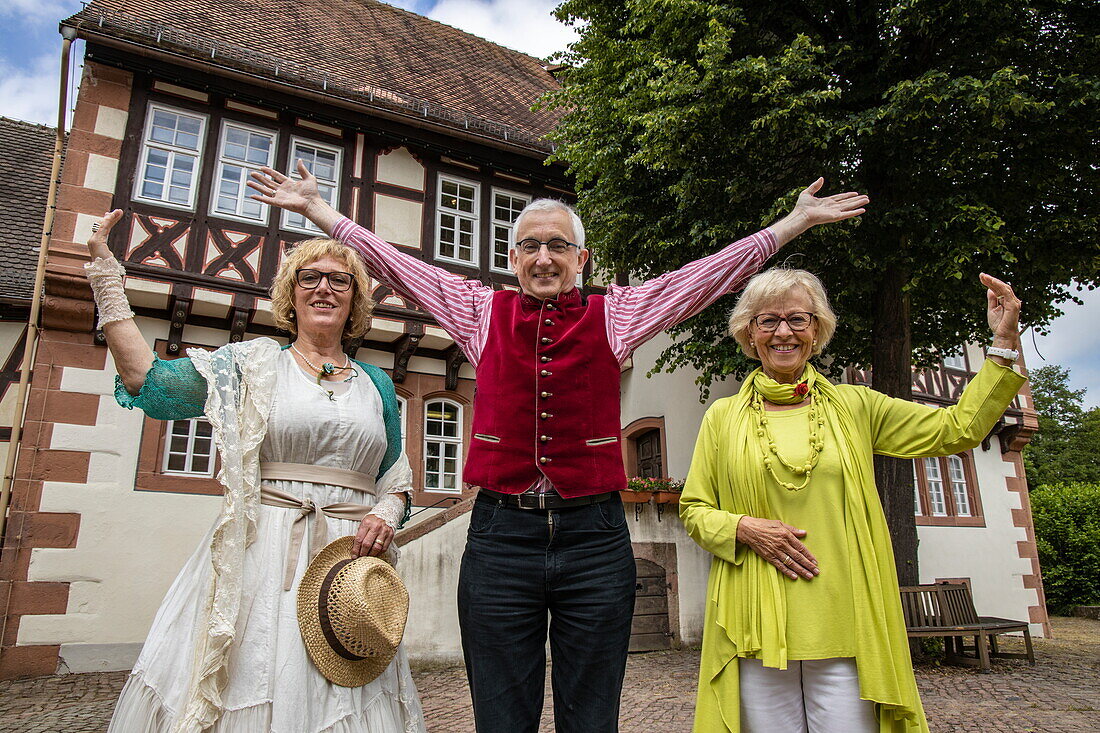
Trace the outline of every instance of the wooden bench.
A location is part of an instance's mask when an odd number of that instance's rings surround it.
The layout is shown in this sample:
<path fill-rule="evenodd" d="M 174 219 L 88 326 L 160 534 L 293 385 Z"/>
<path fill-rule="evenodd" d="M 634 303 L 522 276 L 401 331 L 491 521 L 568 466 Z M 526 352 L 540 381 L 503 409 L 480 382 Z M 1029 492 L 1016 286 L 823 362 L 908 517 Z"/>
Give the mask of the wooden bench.
<path fill-rule="evenodd" d="M 990 672 L 990 657 L 1027 659 L 1030 665 L 1036 664 L 1028 623 L 993 617 L 978 617 L 968 585 L 952 583 L 900 587 L 904 617 L 909 637 L 943 637 L 946 660 L 953 663 L 979 666 L 982 672 Z M 997 643 L 997 635 L 1023 631 L 1026 653 L 1000 652 Z M 965 641 L 973 637 L 973 645 L 967 645 Z"/>

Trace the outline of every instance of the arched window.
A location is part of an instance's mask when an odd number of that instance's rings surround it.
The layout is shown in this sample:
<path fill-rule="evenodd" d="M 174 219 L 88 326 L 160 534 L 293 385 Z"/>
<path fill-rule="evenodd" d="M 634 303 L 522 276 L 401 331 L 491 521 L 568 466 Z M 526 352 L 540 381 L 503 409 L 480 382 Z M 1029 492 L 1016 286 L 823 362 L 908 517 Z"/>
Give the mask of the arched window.
<path fill-rule="evenodd" d="M 462 450 L 462 408 L 459 404 L 443 399 L 429 400 L 425 405 L 424 438 L 424 490 L 448 493 L 460 493 L 462 489 L 460 479 Z"/>
<path fill-rule="evenodd" d="M 636 476 L 643 477 L 663 478 L 663 468 L 663 457 L 661 451 L 661 429 L 652 429 L 644 432 L 634 438 L 637 449 L 637 457 Z"/>
<path fill-rule="evenodd" d="M 955 502 L 956 516 L 971 517 L 971 511 L 969 495 L 963 461 L 958 455 L 952 455 L 947 458 L 950 479 Z"/>

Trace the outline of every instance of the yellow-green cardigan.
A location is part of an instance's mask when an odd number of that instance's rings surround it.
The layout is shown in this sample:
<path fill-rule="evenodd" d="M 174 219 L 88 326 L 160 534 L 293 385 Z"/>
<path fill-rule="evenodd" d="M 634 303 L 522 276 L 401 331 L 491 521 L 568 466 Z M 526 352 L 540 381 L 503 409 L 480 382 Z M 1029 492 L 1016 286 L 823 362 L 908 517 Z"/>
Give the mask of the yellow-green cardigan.
<path fill-rule="evenodd" d="M 993 427 L 1026 379 L 1009 368 L 987 361 L 953 406 L 935 408 L 886 396 L 865 387 L 831 384 L 819 376 L 814 394 L 825 417 L 824 450 L 840 450 L 844 460 L 844 495 L 853 598 L 861 697 L 875 702 L 881 733 L 914 733 L 928 730 L 911 665 L 890 538 L 874 481 L 873 453 L 908 458 L 954 454 L 975 447 Z M 736 540 L 737 523 L 745 515 L 769 518 L 759 442 L 747 430 L 751 379 L 746 379 L 740 394 L 716 402 L 704 417 L 680 506 L 680 516 L 691 538 L 714 556 L 709 577 L 695 724 L 696 733 L 740 732 L 738 657 L 759 657 L 766 666 L 786 668 L 786 615 L 778 570 Z M 802 527 L 813 537 L 814 527 Z"/>

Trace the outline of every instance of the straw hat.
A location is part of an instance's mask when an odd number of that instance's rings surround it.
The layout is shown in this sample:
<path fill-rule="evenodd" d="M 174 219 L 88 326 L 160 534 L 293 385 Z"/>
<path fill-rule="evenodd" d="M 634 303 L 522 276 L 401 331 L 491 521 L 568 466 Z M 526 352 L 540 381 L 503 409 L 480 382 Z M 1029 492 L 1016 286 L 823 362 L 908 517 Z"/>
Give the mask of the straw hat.
<path fill-rule="evenodd" d="M 408 592 L 393 567 L 380 557 L 351 558 L 353 538 L 349 536 L 338 539 L 324 547 L 310 563 L 299 585 L 297 611 L 300 630 L 310 658 L 324 677 L 340 686 L 357 687 L 376 679 L 385 669 L 395 654 L 402 637 L 408 613 Z"/>

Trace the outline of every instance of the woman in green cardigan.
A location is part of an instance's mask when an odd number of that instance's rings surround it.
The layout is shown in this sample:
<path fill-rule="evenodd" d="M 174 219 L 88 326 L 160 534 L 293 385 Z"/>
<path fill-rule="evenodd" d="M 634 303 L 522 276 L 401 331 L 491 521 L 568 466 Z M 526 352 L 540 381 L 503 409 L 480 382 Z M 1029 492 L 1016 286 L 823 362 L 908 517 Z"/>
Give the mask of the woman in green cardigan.
<path fill-rule="evenodd" d="M 752 278 L 730 318 L 730 331 L 745 353 L 762 364 L 746 378 L 738 395 L 715 402 L 704 417 L 680 506 L 680 515 L 691 538 L 714 556 L 709 578 L 695 726 L 697 732 L 795 733 L 804 732 L 897 733 L 928 730 L 911 665 L 889 533 L 874 480 L 873 454 L 911 458 L 948 455 L 971 449 L 985 437 L 1026 380 L 1011 368 L 1017 356 L 1020 302 L 1007 284 L 983 273 L 993 340 L 988 359 L 953 406 L 940 409 L 889 397 L 864 387 L 831 384 L 808 363 L 826 347 L 837 325 L 820 279 L 804 270 L 772 269 Z"/>
<path fill-rule="evenodd" d="M 330 540 L 353 534 L 352 556 L 395 556 L 391 540 L 407 512 L 413 474 L 401 444 L 400 418 L 393 382 L 380 368 L 353 360 L 342 351 L 342 339 L 361 337 L 370 326 L 370 278 L 356 252 L 332 239 L 307 239 L 285 253 L 271 288 L 273 321 L 292 336 L 287 348 L 266 337 L 231 343 L 215 350 L 189 349 L 187 357 L 162 361 L 151 350 L 126 300 L 123 269 L 107 246 L 107 236 L 123 215 L 120 209 L 107 214 L 89 242 L 88 276 L 117 375 L 116 400 L 162 421 L 205 417 L 210 431 L 192 440 L 217 444 L 224 497 L 220 516 L 167 592 L 116 707 L 109 731 L 252 733 L 256 731 L 410 733 L 425 730 L 422 712 L 403 646 L 380 676 L 357 687 L 345 687 L 328 680 L 311 662 L 299 631 L 297 587 L 312 557 Z"/>

